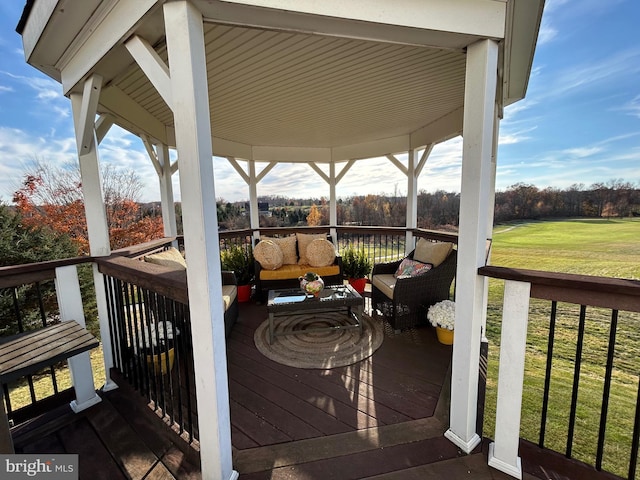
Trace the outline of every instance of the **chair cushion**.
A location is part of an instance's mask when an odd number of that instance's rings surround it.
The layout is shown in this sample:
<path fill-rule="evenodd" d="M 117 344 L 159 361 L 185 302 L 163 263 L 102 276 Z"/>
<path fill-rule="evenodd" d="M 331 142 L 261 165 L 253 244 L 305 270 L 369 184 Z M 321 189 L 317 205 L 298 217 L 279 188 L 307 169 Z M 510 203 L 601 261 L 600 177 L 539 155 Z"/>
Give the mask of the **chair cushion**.
<path fill-rule="evenodd" d="M 396 278 L 394 274 L 377 274 L 372 277 L 372 285 L 376 287 L 386 296 L 390 299 L 393 299 L 393 293 L 397 278 Z"/>
<path fill-rule="evenodd" d="M 311 271 L 316 273 L 322 277 L 340 275 L 340 269 L 339 265 L 333 265 L 322 267 L 313 267 L 309 265 L 284 265 L 276 270 L 260 270 L 260 280 L 284 280 L 295 279 Z"/>
<path fill-rule="evenodd" d="M 223 285 L 222 289 L 222 293 L 225 311 L 227 311 L 235 299 L 237 295 L 237 287 L 234 285 Z"/>
<path fill-rule="evenodd" d="M 322 267 L 332 265 L 335 260 L 336 254 L 334 245 L 329 241 L 325 239 L 315 239 L 307 246 L 306 253 L 310 266 L 315 267 Z"/>
<path fill-rule="evenodd" d="M 453 244 L 449 242 L 432 242 L 420 237 L 418 241 L 413 255 L 413 259 L 423 263 L 427 263 L 431 264 L 435 267 L 439 266 L 448 256 L 453 248 Z"/>
<path fill-rule="evenodd" d="M 298 251 L 299 257 L 298 264 L 305 265 L 309 265 L 309 261 L 306 254 L 307 248 L 312 241 L 316 239 L 327 239 L 327 235 L 323 233 L 321 234 L 308 234 L 296 233 L 297 240 L 298 244 Z"/>
<path fill-rule="evenodd" d="M 429 263 L 424 263 L 408 258 L 404 258 L 401 262 L 398 268 L 394 274 L 395 277 L 412 277 L 423 274 L 429 271 L 433 266 Z"/>
<path fill-rule="evenodd" d="M 284 257 L 281 249 L 274 241 L 267 239 L 262 239 L 255 247 L 253 253 L 255 259 L 259 262 L 262 269 L 271 270 L 276 270 L 282 266 Z"/>
<path fill-rule="evenodd" d="M 262 237 L 262 239 L 270 240 L 280 247 L 283 255 L 283 264 L 294 264 L 294 265 L 298 263 L 297 246 L 297 240 L 295 235 L 284 237 Z"/>
<path fill-rule="evenodd" d="M 185 259 L 179 251 L 176 248 L 172 247 L 156 254 L 149 255 L 144 257 L 145 262 L 146 262 L 172 268 L 178 270 L 186 270 L 187 266 Z"/>

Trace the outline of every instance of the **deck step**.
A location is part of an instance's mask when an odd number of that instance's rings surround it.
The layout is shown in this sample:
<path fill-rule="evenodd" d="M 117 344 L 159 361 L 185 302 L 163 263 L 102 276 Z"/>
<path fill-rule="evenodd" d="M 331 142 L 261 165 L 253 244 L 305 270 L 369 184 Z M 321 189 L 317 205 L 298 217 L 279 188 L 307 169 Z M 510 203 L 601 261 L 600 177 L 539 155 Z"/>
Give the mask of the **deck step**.
<path fill-rule="evenodd" d="M 350 458 L 358 456 L 363 459 L 370 456 L 377 457 L 393 448 L 398 449 L 419 443 L 427 445 L 430 441 L 439 444 L 441 439 L 448 455 L 457 456 L 457 449 L 448 447 L 449 443 L 443 436 L 446 427 L 436 419 L 432 417 L 407 422 L 317 438 L 243 450 L 234 452 L 234 466 L 241 474 L 242 479 L 244 475 L 277 470 L 282 474 L 286 471 L 297 472 L 304 465 L 338 462 L 351 462 Z M 354 478 L 363 478 L 359 472 Z M 256 478 L 262 478 L 259 474 Z"/>

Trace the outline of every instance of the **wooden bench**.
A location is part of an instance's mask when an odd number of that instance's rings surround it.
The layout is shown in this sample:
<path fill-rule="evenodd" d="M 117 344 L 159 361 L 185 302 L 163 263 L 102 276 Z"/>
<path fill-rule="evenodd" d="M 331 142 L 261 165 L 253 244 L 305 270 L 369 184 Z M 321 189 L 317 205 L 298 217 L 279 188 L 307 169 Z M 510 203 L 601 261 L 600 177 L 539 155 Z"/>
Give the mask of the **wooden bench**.
<path fill-rule="evenodd" d="M 97 347 L 100 343 L 93 335 L 75 321 L 66 321 L 45 328 L 0 339 L 0 384 L 5 384 L 27 375 L 32 374 L 46 367 Z M 0 390 L 0 400 L 2 404 L 2 419 L 0 419 L 0 453 L 13 453 L 13 448 L 8 420 L 4 406 L 4 399 Z"/>

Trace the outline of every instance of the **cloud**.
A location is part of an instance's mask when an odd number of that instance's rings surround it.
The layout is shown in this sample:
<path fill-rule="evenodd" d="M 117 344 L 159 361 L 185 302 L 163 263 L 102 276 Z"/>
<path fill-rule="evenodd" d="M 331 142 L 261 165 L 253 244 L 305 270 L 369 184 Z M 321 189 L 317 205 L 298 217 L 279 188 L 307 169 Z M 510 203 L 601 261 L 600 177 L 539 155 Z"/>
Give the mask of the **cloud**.
<path fill-rule="evenodd" d="M 570 157 L 577 158 L 583 158 L 593 156 L 602 152 L 604 148 L 593 146 L 595 147 L 584 147 L 565 149 L 561 153 Z"/>
<path fill-rule="evenodd" d="M 629 101 L 620 108 L 621 111 L 625 112 L 629 115 L 640 118 L 640 95 L 636 96 L 636 97 Z"/>

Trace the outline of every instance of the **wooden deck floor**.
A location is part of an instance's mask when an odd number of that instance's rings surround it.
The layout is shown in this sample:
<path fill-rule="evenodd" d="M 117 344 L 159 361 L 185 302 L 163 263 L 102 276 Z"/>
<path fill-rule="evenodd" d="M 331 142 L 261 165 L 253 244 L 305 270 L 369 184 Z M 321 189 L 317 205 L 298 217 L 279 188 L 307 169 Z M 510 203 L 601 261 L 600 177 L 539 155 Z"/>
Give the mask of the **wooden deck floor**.
<path fill-rule="evenodd" d="M 480 451 L 472 455 L 464 455 L 443 436 L 448 415 L 447 381 L 452 347 L 439 345 L 431 328 L 423 328 L 397 335 L 386 335 L 382 345 L 371 359 L 358 365 L 325 371 L 297 369 L 276 364 L 263 357 L 253 346 L 253 331 L 266 317 L 266 306 L 243 303 L 239 320 L 228 341 L 228 355 L 234 468 L 239 471 L 241 480 L 347 480 L 351 479 L 402 480 L 441 478 L 505 479 L 511 478 L 486 466 L 486 455 Z M 139 478 L 184 479 L 200 478 L 198 451 L 189 446 L 147 408 L 144 400 L 128 386 L 122 384 L 120 389 L 102 394 L 105 401 L 75 416 L 68 410 L 52 412 L 43 418 L 14 429 L 16 450 L 25 453 L 80 453 L 80 478 L 95 479 Z"/>

